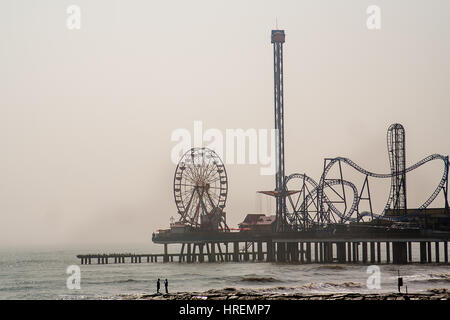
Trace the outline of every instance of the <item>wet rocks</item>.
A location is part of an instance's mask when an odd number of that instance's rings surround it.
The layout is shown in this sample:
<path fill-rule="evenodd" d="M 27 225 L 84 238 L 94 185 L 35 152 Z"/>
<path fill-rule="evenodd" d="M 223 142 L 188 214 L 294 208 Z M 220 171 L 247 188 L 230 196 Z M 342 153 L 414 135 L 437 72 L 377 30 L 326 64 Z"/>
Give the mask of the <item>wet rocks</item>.
<path fill-rule="evenodd" d="M 404 300 L 448 300 L 450 297 L 450 291 L 444 288 L 432 289 L 426 292 L 402 294 L 403 293 L 381 293 L 377 294 L 361 293 L 322 293 L 318 294 L 294 293 L 280 293 L 268 292 L 263 290 L 249 289 L 223 288 L 225 289 L 213 289 L 202 292 L 180 292 L 168 294 L 143 294 L 121 295 L 118 299 L 131 300 L 228 300 L 232 301 L 241 300 L 353 300 L 357 301 L 370 300 L 387 300 L 391 301 Z"/>

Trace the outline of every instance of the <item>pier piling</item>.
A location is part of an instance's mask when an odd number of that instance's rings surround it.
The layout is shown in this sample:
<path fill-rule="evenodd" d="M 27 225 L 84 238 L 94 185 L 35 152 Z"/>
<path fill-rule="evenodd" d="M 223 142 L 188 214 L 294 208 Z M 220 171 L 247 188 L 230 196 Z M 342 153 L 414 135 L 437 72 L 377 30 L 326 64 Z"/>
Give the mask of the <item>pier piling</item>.
<path fill-rule="evenodd" d="M 96 259 L 97 264 L 124 263 L 142 263 L 143 258 L 149 263 L 158 262 L 159 257 L 163 263 L 174 262 L 174 256 L 180 264 L 183 260 L 188 263 L 199 262 L 204 263 L 207 257 L 209 262 L 219 261 L 224 262 L 230 261 L 237 262 L 245 261 L 260 262 L 270 262 L 311 263 L 385 263 L 404 264 L 417 262 L 424 263 L 448 263 L 448 241 L 436 239 L 411 241 L 403 241 L 396 239 L 384 241 L 386 253 L 385 259 L 381 253 L 382 242 L 373 240 L 365 241 L 353 241 L 349 240 L 335 241 L 326 240 L 318 241 L 313 241 L 302 239 L 302 241 L 273 241 L 268 239 L 249 241 L 232 241 L 232 251 L 229 252 L 228 247 L 229 242 L 205 241 L 182 242 L 180 252 L 171 254 L 168 250 L 168 244 L 164 244 L 164 252 L 159 254 L 135 254 L 131 253 L 125 254 L 96 254 L 78 255 L 81 265 L 92 264 L 92 259 Z M 417 244 L 418 256 L 414 257 L 414 248 Z M 392 258 L 391 255 L 391 242 L 392 244 Z M 361 244 L 361 248 L 357 247 Z M 206 253 L 204 249 L 206 245 Z"/>

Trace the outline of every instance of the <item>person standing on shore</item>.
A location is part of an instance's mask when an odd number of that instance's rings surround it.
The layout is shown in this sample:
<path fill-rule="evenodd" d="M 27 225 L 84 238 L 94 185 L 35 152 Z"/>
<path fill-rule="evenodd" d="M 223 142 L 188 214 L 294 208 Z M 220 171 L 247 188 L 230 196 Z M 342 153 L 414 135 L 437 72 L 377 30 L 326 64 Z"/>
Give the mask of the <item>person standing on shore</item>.
<path fill-rule="evenodd" d="M 158 277 L 157 284 L 157 293 L 161 293 L 159 292 L 160 290 L 160 280 Z"/>
<path fill-rule="evenodd" d="M 165 288 L 165 293 L 168 294 L 168 281 L 166 278 L 164 282 Z"/>

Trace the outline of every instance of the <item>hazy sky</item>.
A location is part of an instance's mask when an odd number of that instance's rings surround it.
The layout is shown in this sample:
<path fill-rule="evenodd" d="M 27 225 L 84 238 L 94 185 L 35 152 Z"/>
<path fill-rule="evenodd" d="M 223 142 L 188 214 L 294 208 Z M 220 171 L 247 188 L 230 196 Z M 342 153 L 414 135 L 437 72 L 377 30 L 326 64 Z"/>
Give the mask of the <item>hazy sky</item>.
<path fill-rule="evenodd" d="M 400 122 L 406 129 L 407 166 L 433 153 L 448 154 L 450 123 L 450 1 L 392 1 L 298 1 L 214 1 L 57 0 L 49 1 L 1 0 L 0 8 L 0 245 L 140 243 L 150 242 L 153 230 L 167 227 L 171 216 L 178 217 L 171 190 L 175 166 L 171 161 L 171 133 L 178 128 L 193 129 L 194 120 L 201 120 L 205 129 L 273 128 L 273 62 L 270 32 L 277 25 L 286 31 L 285 56 L 285 97 L 286 173 L 301 172 L 319 180 L 324 157 L 347 156 L 370 171 L 389 172 L 385 132 L 391 123 Z M 266 202 L 256 196 L 255 191 L 274 189 L 274 176 L 260 176 L 259 165 L 227 165 L 229 189 L 226 211 L 229 225 L 236 226 L 246 214 L 261 208 L 266 214 Z M 436 162 L 408 176 L 408 205 L 414 208 L 426 200 L 439 181 L 443 166 Z M 373 194 L 378 212 L 382 209 L 390 187 L 387 181 L 374 182 Z M 67 7 L 73 3 L 81 8 L 81 30 L 67 29 Z M 366 8 L 374 4 L 381 8 L 381 30 L 368 30 Z M 442 195 L 434 205 L 442 206 Z"/>

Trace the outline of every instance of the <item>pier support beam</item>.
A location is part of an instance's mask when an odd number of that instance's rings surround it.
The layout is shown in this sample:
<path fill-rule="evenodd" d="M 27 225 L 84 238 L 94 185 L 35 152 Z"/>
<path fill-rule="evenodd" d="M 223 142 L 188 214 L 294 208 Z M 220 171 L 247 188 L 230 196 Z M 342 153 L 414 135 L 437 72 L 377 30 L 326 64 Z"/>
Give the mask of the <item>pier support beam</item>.
<path fill-rule="evenodd" d="M 300 254 L 299 243 L 301 246 L 301 250 L 303 255 L 303 244 L 301 243 L 296 242 L 294 243 L 293 244 L 293 262 L 299 262 L 300 258 Z"/>
<path fill-rule="evenodd" d="M 299 260 L 299 255 L 298 242 L 289 242 L 288 245 L 288 257 L 287 261 L 292 262 L 298 262 Z"/>
<path fill-rule="evenodd" d="M 379 242 L 377 242 L 377 262 L 380 263 L 381 263 L 381 243 Z"/>
<path fill-rule="evenodd" d="M 191 251 L 191 243 L 188 243 L 187 246 L 187 254 L 186 261 L 187 263 L 191 263 L 192 262 Z"/>
<path fill-rule="evenodd" d="M 407 262 L 407 243 L 405 242 L 394 242 L 392 243 L 393 249 L 393 263 L 396 264 L 406 264 Z"/>
<path fill-rule="evenodd" d="M 197 249 L 198 244 L 194 243 L 191 245 L 193 246 L 191 256 L 191 262 L 196 262 L 197 256 L 196 251 L 196 247 Z"/>
<path fill-rule="evenodd" d="M 229 243 L 227 242 L 225 243 L 225 247 L 226 253 L 224 254 L 226 254 L 225 258 L 228 263 L 230 261 L 229 248 Z"/>
<path fill-rule="evenodd" d="M 435 241 L 435 259 L 436 263 L 439 263 L 440 261 L 439 244 L 438 240 L 436 243 Z"/>
<path fill-rule="evenodd" d="M 314 258 L 316 259 L 313 261 L 317 263 L 321 261 L 320 260 L 318 253 L 319 249 L 318 251 L 319 244 L 320 243 L 316 242 L 314 244 Z"/>
<path fill-rule="evenodd" d="M 337 259 L 339 263 L 345 263 L 346 261 L 346 243 L 344 242 L 339 242 L 336 244 L 337 248 Z"/>
<path fill-rule="evenodd" d="M 363 263 L 367 263 L 367 242 L 362 242 L 362 261 Z"/>
<path fill-rule="evenodd" d="M 332 261 L 332 243 L 330 242 L 324 242 L 323 245 L 323 255 L 324 255 L 323 259 L 325 263 L 331 263 Z"/>
<path fill-rule="evenodd" d="M 263 249 L 263 245 L 262 241 L 258 241 L 257 244 L 258 260 L 259 261 L 263 261 L 264 259 Z"/>
<path fill-rule="evenodd" d="M 427 242 L 427 262 L 430 263 L 432 262 L 432 257 L 431 246 L 431 242 Z"/>
<path fill-rule="evenodd" d="M 305 261 L 305 243 L 301 242 L 298 244 L 300 245 L 299 254 L 299 260 L 298 258 L 297 261 L 300 260 L 301 263 L 304 263 Z"/>
<path fill-rule="evenodd" d="M 244 248 L 244 261 L 248 261 L 249 260 L 248 245 L 249 244 L 246 240 Z"/>
<path fill-rule="evenodd" d="M 324 262 L 324 244 L 325 243 L 321 242 L 319 244 L 319 262 L 322 263 Z"/>
<path fill-rule="evenodd" d="M 412 242 L 408 242 L 408 261 L 411 263 L 413 261 L 412 256 Z"/>
<path fill-rule="evenodd" d="M 205 262 L 204 261 L 204 243 L 199 243 L 198 246 L 199 252 L 199 256 L 198 261 L 201 263 Z"/>
<path fill-rule="evenodd" d="M 353 258 L 353 262 L 358 264 L 359 260 L 358 243 L 356 242 L 351 243 L 353 244 L 352 248 Z"/>
<path fill-rule="evenodd" d="M 252 260 L 255 261 L 257 260 L 256 252 L 255 243 L 256 242 L 252 241 Z"/>
<path fill-rule="evenodd" d="M 420 263 L 426 263 L 427 257 L 427 251 L 426 242 L 420 242 Z"/>
<path fill-rule="evenodd" d="M 233 262 L 239 262 L 239 242 L 235 241 L 234 243 L 233 241 Z"/>
<path fill-rule="evenodd" d="M 276 246 L 276 250 L 277 260 L 279 262 L 285 262 L 286 260 L 286 243 L 284 242 L 277 242 Z"/>
<path fill-rule="evenodd" d="M 266 244 L 267 246 L 267 261 L 270 262 L 274 262 L 275 260 L 275 253 L 274 242 L 272 240 L 268 240 Z"/>
<path fill-rule="evenodd" d="M 220 260 L 222 262 L 224 262 L 225 261 L 223 252 L 222 251 L 221 247 L 221 243 L 217 243 L 217 247 L 219 252 Z"/>
<path fill-rule="evenodd" d="M 181 250 L 180 248 L 179 260 L 180 264 L 183 260 L 184 262 L 184 253 L 185 243 L 182 243 Z M 153 262 L 153 258 L 151 259 L 152 261 L 150 262 Z"/>
<path fill-rule="evenodd" d="M 209 262 L 215 262 L 216 260 L 215 245 L 215 243 L 213 242 L 210 243 L 211 249 L 210 247 L 211 253 L 211 261 Z"/>
<path fill-rule="evenodd" d="M 311 263 L 312 262 L 311 253 L 311 242 L 307 242 L 306 245 L 306 261 L 307 263 Z"/>
<path fill-rule="evenodd" d="M 348 262 L 352 262 L 352 247 L 351 242 L 347 242 L 347 260 Z"/>
<path fill-rule="evenodd" d="M 168 244 L 164 244 L 164 255 L 163 262 L 167 262 L 169 261 L 168 256 Z M 139 262 L 141 262 L 140 260 Z"/>
<path fill-rule="evenodd" d="M 390 263 L 390 242 L 386 242 L 386 262 L 389 263 Z"/>
<path fill-rule="evenodd" d="M 375 263 L 376 257 L 375 259 L 376 254 L 375 249 L 375 242 L 370 242 L 370 261 L 371 263 Z"/>
<path fill-rule="evenodd" d="M 448 244 L 447 240 L 445 240 L 444 245 L 444 262 L 447 263 L 448 263 Z"/>

